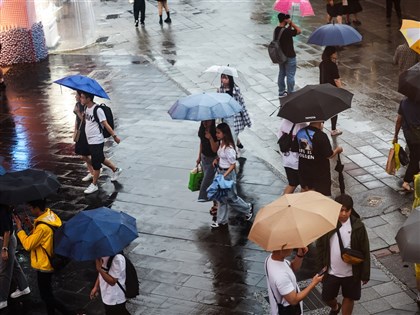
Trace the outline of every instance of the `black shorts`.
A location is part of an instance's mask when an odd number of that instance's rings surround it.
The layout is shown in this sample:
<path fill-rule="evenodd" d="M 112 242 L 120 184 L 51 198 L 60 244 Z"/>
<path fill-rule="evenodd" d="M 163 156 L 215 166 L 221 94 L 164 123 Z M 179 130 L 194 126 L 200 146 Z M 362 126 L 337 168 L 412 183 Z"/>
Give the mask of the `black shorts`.
<path fill-rule="evenodd" d="M 338 296 L 339 290 L 341 286 L 342 295 L 343 297 L 356 301 L 360 299 L 361 295 L 361 281 L 357 280 L 353 277 L 346 277 L 342 278 L 334 276 L 326 273 L 322 282 L 322 297 L 325 302 L 332 300 Z"/>
<path fill-rule="evenodd" d="M 331 7 L 328 3 L 326 6 L 326 9 L 328 14 L 330 17 L 334 17 L 341 16 L 343 13 L 343 7 L 341 3 L 339 4 L 335 4 L 332 6 Z"/>
<path fill-rule="evenodd" d="M 96 170 L 100 170 L 105 159 L 104 152 L 103 154 L 104 143 L 100 143 L 102 144 L 89 144 L 89 148 L 92 162 L 93 169 Z"/>
<path fill-rule="evenodd" d="M 294 186 L 295 187 L 299 185 L 299 179 L 298 170 L 295 170 L 291 168 L 287 167 L 285 167 L 286 175 L 287 175 L 288 183 L 290 186 Z"/>

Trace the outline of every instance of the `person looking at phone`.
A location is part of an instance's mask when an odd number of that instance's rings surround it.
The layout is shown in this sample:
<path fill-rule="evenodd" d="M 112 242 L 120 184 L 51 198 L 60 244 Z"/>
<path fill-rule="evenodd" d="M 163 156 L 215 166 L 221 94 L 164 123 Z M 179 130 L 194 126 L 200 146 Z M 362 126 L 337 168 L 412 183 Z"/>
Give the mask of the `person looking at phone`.
<path fill-rule="evenodd" d="M 316 274 L 309 285 L 300 292 L 294 272 L 300 269 L 304 257 L 308 251 L 307 247 L 298 249 L 296 255 L 292 261 L 285 259 L 292 254 L 293 249 L 274 250 L 267 258 L 265 262 L 269 299 L 271 310 L 271 315 L 284 314 L 299 315 L 303 314 L 303 308 L 302 301 L 318 283 L 322 282 L 323 276 Z"/>
<path fill-rule="evenodd" d="M 349 315 L 353 313 L 354 301 L 359 300 L 361 296 L 361 285 L 368 283 L 370 276 L 370 252 L 368 235 L 366 229 L 359 216 L 353 209 L 353 200 L 349 195 L 343 194 L 335 198 L 335 201 L 342 205 L 338 221 L 337 228 L 329 232 L 316 241 L 319 268 L 327 266 L 328 268 L 322 283 L 322 298 L 327 305 L 331 308 L 330 315 L 339 314 L 341 309 L 342 315 Z M 350 248 L 362 252 L 364 259 L 360 264 L 350 264 L 343 261 L 337 230 L 339 232 L 344 248 Z M 338 302 L 337 298 L 340 286 L 343 298 L 342 304 Z"/>

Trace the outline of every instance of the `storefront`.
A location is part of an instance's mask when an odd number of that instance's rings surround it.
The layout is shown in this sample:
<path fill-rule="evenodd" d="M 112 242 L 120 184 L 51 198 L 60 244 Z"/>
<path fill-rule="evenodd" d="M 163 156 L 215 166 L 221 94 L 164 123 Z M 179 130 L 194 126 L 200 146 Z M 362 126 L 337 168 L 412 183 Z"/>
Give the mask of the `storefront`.
<path fill-rule="evenodd" d="M 28 63 L 37 62 L 47 57 L 48 53 L 48 48 L 62 50 L 72 50 L 81 48 L 94 42 L 95 40 L 95 17 L 93 9 L 93 1 L 99 0 L 0 0 L 0 42 L 1 46 L 0 63 L 2 66 L 20 63 Z"/>

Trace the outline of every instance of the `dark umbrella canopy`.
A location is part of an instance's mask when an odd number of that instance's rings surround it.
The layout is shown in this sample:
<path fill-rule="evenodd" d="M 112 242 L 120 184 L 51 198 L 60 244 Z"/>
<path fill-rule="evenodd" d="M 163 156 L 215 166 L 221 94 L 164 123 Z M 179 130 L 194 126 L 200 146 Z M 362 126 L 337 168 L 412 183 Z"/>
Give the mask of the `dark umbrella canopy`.
<path fill-rule="evenodd" d="M 19 204 L 34 200 L 43 199 L 52 194 L 56 194 L 61 185 L 55 175 L 47 171 L 30 169 L 26 170 L 7 173 L 4 175 L 0 176 L 0 203 L 3 204 L 10 205 Z"/>
<path fill-rule="evenodd" d="M 420 263 L 420 207 L 414 208 L 407 219 L 398 232 L 395 238 L 397 242 L 400 252 L 403 261 L 416 263 Z"/>
<path fill-rule="evenodd" d="M 399 77 L 398 91 L 412 100 L 416 102 L 420 103 L 420 63 L 418 63 L 402 73 Z"/>
<path fill-rule="evenodd" d="M 130 215 L 104 207 L 96 209 L 83 211 L 79 213 L 60 227 L 57 231 L 55 237 L 55 253 L 71 258 L 77 261 L 95 260 L 96 258 L 115 255 L 120 252 L 135 239 L 139 236 L 136 225 L 136 219 Z"/>
<path fill-rule="evenodd" d="M 360 33 L 352 27 L 344 24 L 333 24 L 327 24 L 319 27 L 312 33 L 308 39 L 307 43 L 312 44 L 323 46 L 343 46 L 362 41 L 362 37 Z"/>
<path fill-rule="evenodd" d="M 351 107 L 351 103 L 353 94 L 344 89 L 336 87 L 328 83 L 324 84 L 314 85 L 308 85 L 301 89 L 285 97 L 280 99 L 281 107 L 277 116 L 285 118 L 295 123 L 318 121 L 325 121 L 345 110 Z"/>

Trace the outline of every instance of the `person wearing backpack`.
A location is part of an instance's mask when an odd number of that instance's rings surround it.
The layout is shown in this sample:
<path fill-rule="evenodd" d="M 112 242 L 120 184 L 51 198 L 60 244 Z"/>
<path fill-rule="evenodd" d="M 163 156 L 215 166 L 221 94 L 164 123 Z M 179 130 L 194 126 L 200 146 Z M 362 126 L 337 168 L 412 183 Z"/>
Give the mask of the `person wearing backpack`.
<path fill-rule="evenodd" d="M 98 190 L 98 185 L 97 183 L 102 165 L 103 164 L 110 168 L 113 173 L 110 181 L 117 181 L 122 169 L 117 167 L 108 159 L 106 159 L 103 151 L 105 139 L 103 134 L 107 134 L 112 137 L 117 144 L 120 143 L 120 138 L 118 137 L 109 123 L 103 109 L 97 104 L 93 102 L 94 98 L 94 95 L 86 92 L 81 92 L 80 102 L 86 107 L 85 114 L 85 130 L 91 156 L 93 171 L 93 177 L 92 182 L 84 192 L 86 194 L 90 194 Z"/>
<path fill-rule="evenodd" d="M 298 148 L 293 148 L 292 142 L 289 149 L 285 152 L 281 152 L 282 156 L 283 167 L 284 167 L 288 181 L 288 185 L 284 188 L 283 194 L 290 194 L 294 192 L 296 188 L 299 184 L 299 176 L 298 171 L 299 157 Z M 283 135 L 290 136 L 291 140 L 297 142 L 296 135 L 299 130 L 306 127 L 308 123 L 302 123 L 294 124 L 290 121 L 286 119 L 283 119 L 279 130 L 278 136 L 279 140 Z"/>
<path fill-rule="evenodd" d="M 287 58 L 285 62 L 279 64 L 278 85 L 279 98 L 286 96 L 294 91 L 295 80 L 296 66 L 296 54 L 294 48 L 293 38 L 301 33 L 301 29 L 295 24 L 291 20 L 290 15 L 282 13 L 279 13 L 278 16 L 279 24 L 276 28 L 274 32 L 274 38 L 278 38 L 281 31 L 283 28 L 283 31 L 279 39 L 280 47 Z M 286 91 L 285 77 L 287 82 L 287 89 Z"/>
<path fill-rule="evenodd" d="M 96 269 L 98 272 L 98 276 L 94 286 L 90 293 L 90 299 L 94 299 L 100 291 L 103 304 L 104 304 L 106 315 L 121 315 L 130 314 L 126 308 L 126 296 L 122 288 L 126 289 L 126 258 L 121 254 L 117 254 L 112 258 L 108 256 L 96 259 Z M 109 259 L 113 259 L 109 267 L 108 264 Z"/>
<path fill-rule="evenodd" d="M 66 315 L 70 313 L 62 302 L 54 297 L 51 283 L 54 270 L 50 262 L 49 256 L 53 256 L 53 231 L 48 225 L 59 228 L 62 224 L 61 219 L 52 211 L 46 207 L 46 199 L 29 201 L 28 204 L 32 215 L 36 217 L 33 223 L 33 227 L 29 235 L 23 230 L 21 221 L 18 215 L 14 215 L 14 220 L 16 224 L 17 231 L 17 235 L 24 249 L 30 251 L 31 265 L 37 272 L 37 279 L 40 296 L 46 305 L 48 315 L 54 315 L 56 310 Z M 42 222 L 47 224 L 38 224 Z"/>

